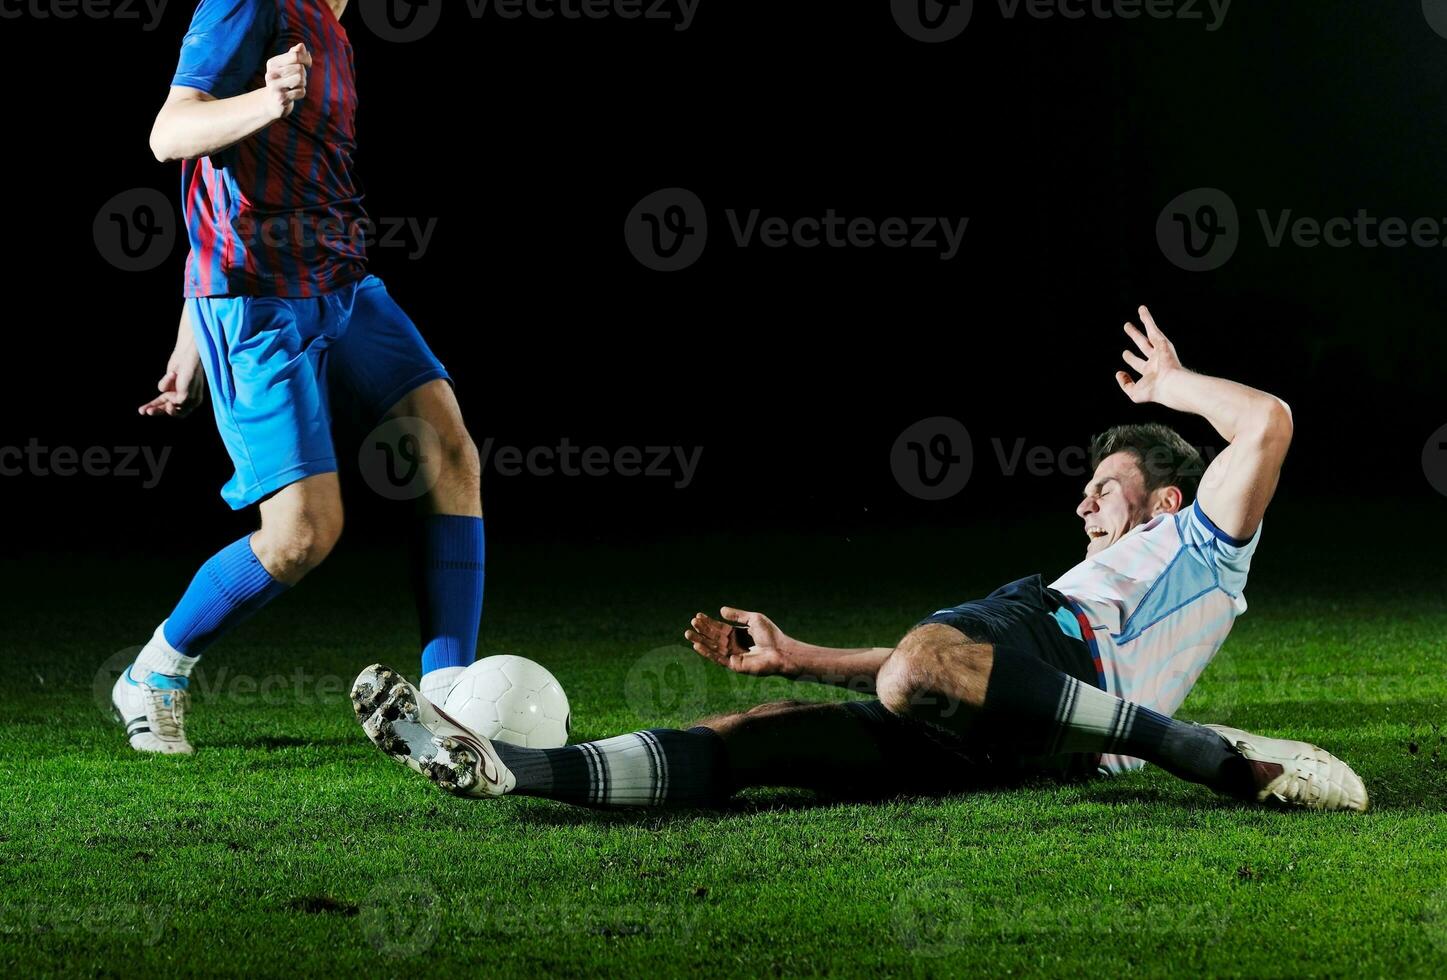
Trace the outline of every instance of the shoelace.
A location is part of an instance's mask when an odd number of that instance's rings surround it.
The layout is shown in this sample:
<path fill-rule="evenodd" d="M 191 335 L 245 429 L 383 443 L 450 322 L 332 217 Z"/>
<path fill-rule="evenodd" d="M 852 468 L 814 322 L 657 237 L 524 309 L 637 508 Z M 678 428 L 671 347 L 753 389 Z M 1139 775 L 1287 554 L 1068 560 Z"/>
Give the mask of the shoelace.
<path fill-rule="evenodd" d="M 186 690 L 168 689 L 151 689 L 148 693 L 150 713 L 157 737 L 169 741 L 184 741 L 184 717 L 190 694 Z"/>

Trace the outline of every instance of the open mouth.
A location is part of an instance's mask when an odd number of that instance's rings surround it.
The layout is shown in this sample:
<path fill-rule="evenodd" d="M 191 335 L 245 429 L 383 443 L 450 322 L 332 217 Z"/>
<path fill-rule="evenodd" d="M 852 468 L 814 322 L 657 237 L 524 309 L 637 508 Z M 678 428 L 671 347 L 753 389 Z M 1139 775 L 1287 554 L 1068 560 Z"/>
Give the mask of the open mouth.
<path fill-rule="evenodd" d="M 1085 530 L 1088 537 L 1093 541 L 1099 540 L 1107 537 L 1109 532 L 1104 528 L 1097 526 L 1087 526 Z"/>

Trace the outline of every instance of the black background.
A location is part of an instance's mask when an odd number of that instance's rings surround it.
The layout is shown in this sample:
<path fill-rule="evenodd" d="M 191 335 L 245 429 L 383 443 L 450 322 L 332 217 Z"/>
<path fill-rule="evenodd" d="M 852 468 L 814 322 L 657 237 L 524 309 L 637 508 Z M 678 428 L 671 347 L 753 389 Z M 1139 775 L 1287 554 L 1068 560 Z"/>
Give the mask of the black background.
<path fill-rule="evenodd" d="M 661 478 L 484 477 L 490 534 L 621 540 L 756 528 L 842 536 L 902 526 L 986 527 L 1023 513 L 1053 513 L 1073 536 L 1078 475 L 1004 475 L 993 441 L 1066 450 L 1111 423 L 1172 415 L 1131 405 L 1115 386 L 1124 320 L 1148 302 L 1189 366 L 1267 388 L 1293 404 L 1298 434 L 1280 496 L 1337 509 L 1344 528 L 1376 527 L 1413 509 L 1444 507 L 1423 473 L 1423 444 L 1447 419 L 1442 393 L 1445 249 L 1268 247 L 1255 213 L 1447 219 L 1442 169 L 1447 156 L 1447 47 L 1415 1 L 1236 2 L 1214 33 L 1203 20 L 1003 18 L 996 2 L 978 3 L 969 29 L 947 44 L 921 44 L 896 27 L 888 2 L 773 4 L 702 0 L 687 31 L 656 21 L 473 18 L 449 0 L 440 30 L 412 45 L 384 42 L 347 10 L 361 93 L 358 166 L 372 215 L 438 221 L 426 255 L 377 248 L 372 262 L 452 371 L 475 439 L 495 445 L 703 446 L 698 479 L 684 490 Z M 216 492 L 230 471 L 208 410 L 182 422 L 135 415 L 165 367 L 179 310 L 183 243 L 157 271 L 124 273 L 105 261 L 91 233 L 98 210 L 117 193 L 145 186 L 176 196 L 180 168 L 154 162 L 146 144 L 194 4 L 172 0 L 160 22 L 22 17 L 0 21 L 12 92 L 4 170 L 8 312 L 2 446 L 171 447 L 162 482 L 146 490 L 135 477 L 0 477 L 10 544 L 62 550 L 211 551 L 255 518 L 229 514 Z M 970 217 L 965 247 L 951 262 L 918 250 L 735 247 L 724 212 L 757 209 L 767 216 Z M 644 269 L 624 247 L 623 221 L 642 196 L 671 185 L 694 190 L 709 208 L 710 243 L 697 265 L 669 275 Z M 1221 270 L 1188 274 L 1162 256 L 1154 226 L 1167 201 L 1198 186 L 1225 189 L 1241 211 L 1242 245 Z M 973 436 L 974 473 L 965 491 L 943 503 L 915 500 L 893 478 L 889 450 L 903 428 L 929 415 L 959 418 Z M 348 476 L 351 536 L 380 534 L 391 511 Z M 1175 418 L 1188 439 L 1220 443 L 1201 419 Z M 1383 548 L 1430 547 L 1393 534 Z"/>

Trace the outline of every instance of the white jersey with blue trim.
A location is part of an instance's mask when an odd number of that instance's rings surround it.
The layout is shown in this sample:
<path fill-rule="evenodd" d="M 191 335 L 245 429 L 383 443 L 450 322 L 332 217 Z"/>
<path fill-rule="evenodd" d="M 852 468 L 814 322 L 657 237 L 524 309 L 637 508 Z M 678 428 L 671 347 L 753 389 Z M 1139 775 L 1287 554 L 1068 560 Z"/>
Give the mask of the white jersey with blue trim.
<path fill-rule="evenodd" d="M 1248 608 L 1243 594 L 1250 563 L 1262 531 L 1245 541 L 1231 537 L 1210 521 L 1197 502 L 1181 513 L 1159 515 L 1126 533 L 1120 540 L 1071 569 L 1050 585 L 1073 601 L 1089 623 L 1108 693 L 1172 716 L 1227 637 L 1235 619 Z M 1142 767 L 1140 759 L 1106 754 L 1100 768 L 1113 773 Z"/>

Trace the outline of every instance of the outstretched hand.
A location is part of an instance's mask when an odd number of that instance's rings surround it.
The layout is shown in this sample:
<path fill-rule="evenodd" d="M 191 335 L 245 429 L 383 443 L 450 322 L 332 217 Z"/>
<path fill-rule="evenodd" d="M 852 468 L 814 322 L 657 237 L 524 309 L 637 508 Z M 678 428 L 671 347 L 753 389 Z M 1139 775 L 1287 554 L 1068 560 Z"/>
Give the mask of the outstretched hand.
<path fill-rule="evenodd" d="M 1128 371 L 1117 371 L 1116 380 L 1129 399 L 1138 404 L 1159 401 L 1163 383 L 1175 372 L 1183 370 L 1174 346 L 1158 327 L 1147 307 L 1141 306 L 1138 311 L 1146 330 L 1144 334 L 1133 323 L 1127 322 L 1123 328 L 1140 351 L 1139 355 L 1128 349 L 1121 354 L 1125 362 L 1141 376 L 1136 380 Z"/>
<path fill-rule="evenodd" d="M 723 621 L 714 619 L 701 612 L 695 615 L 684 635 L 700 655 L 736 673 L 758 676 L 786 673 L 787 659 L 783 649 L 790 640 L 769 618 L 761 613 L 724 607 L 719 611 Z M 746 650 L 733 623 L 746 627 L 753 645 Z"/>

